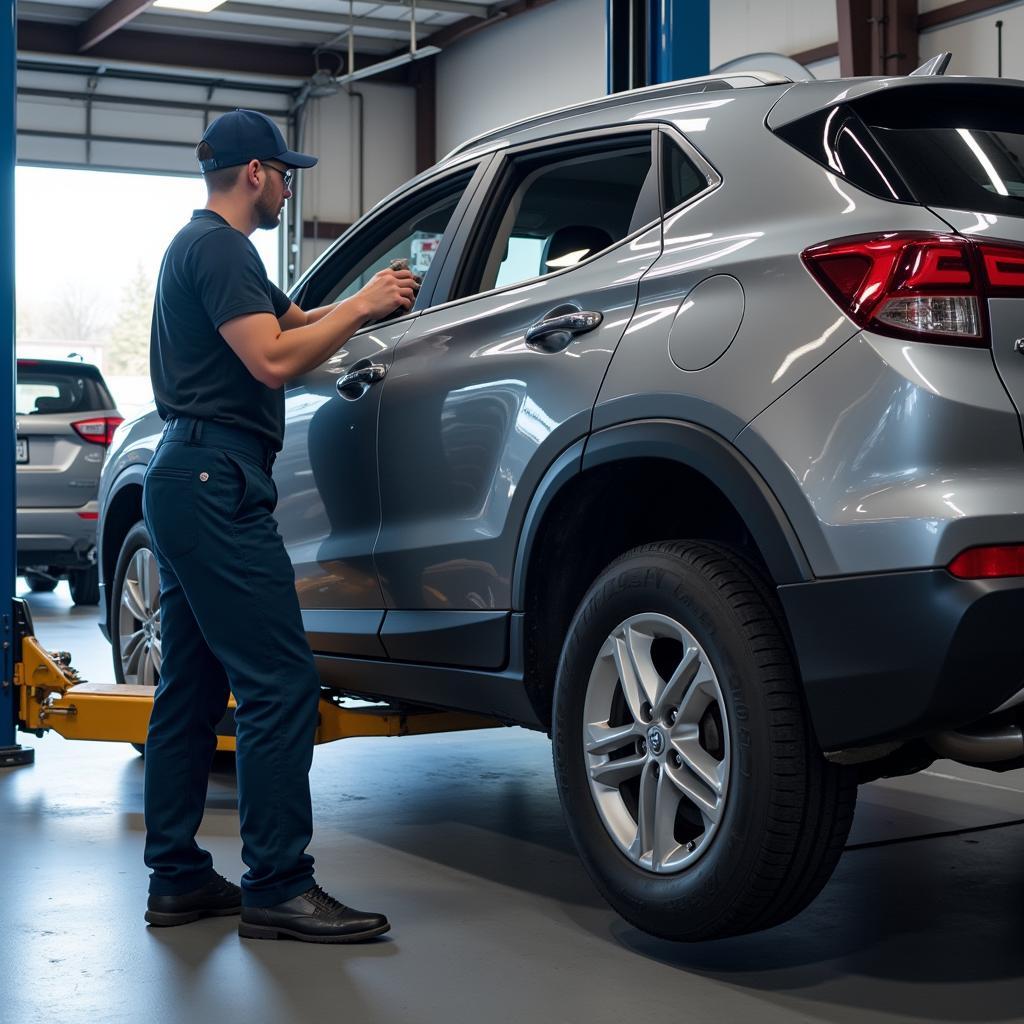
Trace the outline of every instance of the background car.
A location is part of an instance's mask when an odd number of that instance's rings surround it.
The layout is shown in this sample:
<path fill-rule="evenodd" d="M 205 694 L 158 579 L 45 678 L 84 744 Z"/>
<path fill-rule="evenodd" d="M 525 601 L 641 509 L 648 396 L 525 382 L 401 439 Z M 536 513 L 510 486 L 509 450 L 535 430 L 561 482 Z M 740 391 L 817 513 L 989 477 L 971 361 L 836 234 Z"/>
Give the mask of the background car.
<path fill-rule="evenodd" d="M 97 498 L 101 467 L 114 432 L 123 420 L 97 366 L 77 361 L 18 359 L 16 385 L 17 571 L 35 592 L 52 591 L 61 578 L 67 578 L 75 605 L 94 605 L 99 603 L 98 567 L 96 562 Z"/>
<path fill-rule="evenodd" d="M 281 534 L 292 560 L 305 626 L 325 687 L 338 693 L 475 711 L 552 734 L 559 794 L 577 851 L 601 892 L 631 923 L 668 939 L 709 939 L 772 926 L 800 912 L 830 878 L 851 825 L 858 781 L 918 771 L 940 755 L 999 770 L 1024 765 L 1022 665 L 1024 457 L 1020 412 L 1024 405 L 1024 185 L 1019 82 L 918 77 L 804 83 L 754 71 L 618 94 L 509 126 L 471 141 L 371 211 L 312 268 L 292 294 L 307 309 L 345 298 L 396 255 L 409 258 L 425 276 L 413 311 L 361 329 L 332 359 L 287 386 L 285 445 L 274 467 Z M 119 432 L 102 483 L 101 564 L 118 679 L 155 681 L 159 671 L 158 580 L 140 510 L 141 481 L 161 426 L 153 416 Z"/>

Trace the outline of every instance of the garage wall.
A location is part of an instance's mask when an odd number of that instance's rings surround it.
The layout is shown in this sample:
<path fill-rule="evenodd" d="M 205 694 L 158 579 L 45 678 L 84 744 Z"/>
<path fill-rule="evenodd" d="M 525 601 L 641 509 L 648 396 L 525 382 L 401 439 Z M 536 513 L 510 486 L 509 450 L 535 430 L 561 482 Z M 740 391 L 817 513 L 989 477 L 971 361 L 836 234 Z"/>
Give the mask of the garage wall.
<path fill-rule="evenodd" d="M 456 43 L 437 57 L 437 151 L 439 159 L 466 139 L 506 123 L 544 111 L 606 94 L 605 0 L 558 0 Z"/>
<path fill-rule="evenodd" d="M 320 157 L 320 165 L 303 175 L 303 220 L 349 223 L 415 174 L 415 94 L 412 88 L 396 85 L 383 85 L 365 81 L 357 83 L 354 91 L 364 96 L 363 210 L 359 209 L 358 164 L 358 100 L 345 92 L 309 101 L 303 145 L 306 151 Z M 306 268 L 330 241 L 304 239 L 302 265 Z"/>
<path fill-rule="evenodd" d="M 920 53 L 923 60 L 945 50 L 954 54 L 947 74 L 995 77 L 997 73 L 997 33 L 995 25 L 997 20 L 1003 20 L 1003 77 L 1024 79 L 1024 2 L 998 8 L 987 14 L 970 18 L 920 34 Z M 919 11 L 924 12 L 948 6 L 947 0 L 919 0 Z"/>
<path fill-rule="evenodd" d="M 833 42 L 838 38 L 836 6 L 835 0 L 746 0 L 712 0 L 710 7 L 710 62 L 712 67 L 747 54 L 760 52 L 795 53 Z M 817 68 L 811 68 L 817 77 L 829 77 L 825 74 L 819 75 Z"/>

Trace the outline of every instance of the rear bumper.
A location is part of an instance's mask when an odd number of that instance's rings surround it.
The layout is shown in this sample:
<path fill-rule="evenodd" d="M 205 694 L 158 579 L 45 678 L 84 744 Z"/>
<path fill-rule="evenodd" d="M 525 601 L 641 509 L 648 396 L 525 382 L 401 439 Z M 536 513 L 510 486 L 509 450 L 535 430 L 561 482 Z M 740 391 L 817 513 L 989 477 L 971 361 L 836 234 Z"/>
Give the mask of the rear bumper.
<path fill-rule="evenodd" d="M 43 509 L 18 508 L 16 514 L 17 546 L 17 561 L 19 570 L 29 566 L 48 565 L 67 567 L 80 567 L 90 565 L 95 561 L 95 549 L 97 533 L 97 519 L 82 519 L 80 513 L 97 513 L 97 502 L 93 501 L 77 508 Z"/>
<path fill-rule="evenodd" d="M 835 750 L 884 740 L 909 738 L 968 724 L 992 712 L 1024 687 L 1024 579 L 964 581 L 940 569 L 821 580 L 777 588 L 787 617 L 811 715 L 822 750 Z"/>

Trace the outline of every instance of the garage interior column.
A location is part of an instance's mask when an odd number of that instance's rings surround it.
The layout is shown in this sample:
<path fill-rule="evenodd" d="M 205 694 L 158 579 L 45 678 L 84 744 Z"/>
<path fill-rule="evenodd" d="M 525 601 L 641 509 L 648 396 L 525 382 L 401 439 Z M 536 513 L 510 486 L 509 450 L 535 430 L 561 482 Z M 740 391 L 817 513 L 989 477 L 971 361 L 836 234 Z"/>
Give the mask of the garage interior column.
<path fill-rule="evenodd" d="M 664 83 L 707 74 L 710 66 L 710 0 L 607 0 L 606 15 L 607 89 L 609 94 L 650 85 Z"/>

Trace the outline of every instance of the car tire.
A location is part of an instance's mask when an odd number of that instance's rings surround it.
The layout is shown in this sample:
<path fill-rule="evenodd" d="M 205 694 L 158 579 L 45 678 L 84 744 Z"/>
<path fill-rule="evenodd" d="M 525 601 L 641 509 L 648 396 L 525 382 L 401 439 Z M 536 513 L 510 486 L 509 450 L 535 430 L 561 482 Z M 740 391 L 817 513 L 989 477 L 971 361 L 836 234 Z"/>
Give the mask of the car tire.
<path fill-rule="evenodd" d="M 36 593 L 48 593 L 54 591 L 58 584 L 58 580 L 42 576 L 32 573 L 25 573 L 25 580 L 31 592 Z"/>
<path fill-rule="evenodd" d="M 785 922 L 809 904 L 827 882 L 844 848 L 856 800 L 856 775 L 849 769 L 827 762 L 816 744 L 776 597 L 754 566 L 729 548 L 705 542 L 671 541 L 637 547 L 607 567 L 586 593 L 572 621 L 557 671 L 553 712 L 553 757 L 559 794 L 574 844 L 597 888 L 617 912 L 640 929 L 668 940 L 696 941 L 742 934 Z"/>
<path fill-rule="evenodd" d="M 130 611 L 124 606 L 124 590 L 129 574 L 136 576 L 142 560 L 152 559 L 151 568 L 156 572 L 156 566 L 151 537 L 144 522 L 137 522 L 126 535 L 119 553 L 111 583 L 110 596 L 110 634 L 115 682 L 123 685 L 127 683 L 140 684 L 139 673 L 127 671 L 132 666 L 124 661 L 122 639 L 126 627 L 135 626 L 134 632 L 144 629 L 144 620 L 133 616 L 129 622 Z M 145 753 L 144 744 L 132 743 L 133 747 L 141 754 Z M 138 610 L 146 612 L 154 611 L 153 607 L 144 607 Z M 155 641 L 159 651 L 159 635 L 157 630 Z M 157 622 L 159 616 L 157 604 L 156 614 Z"/>
<path fill-rule="evenodd" d="M 78 606 L 94 606 L 99 604 L 100 599 L 99 588 L 98 567 L 94 565 L 84 569 L 70 570 L 68 574 L 70 591 L 73 603 Z"/>

